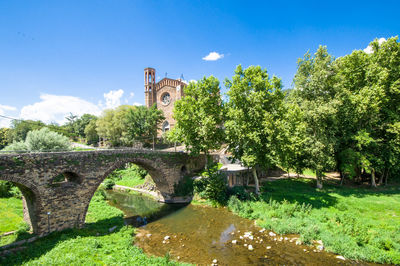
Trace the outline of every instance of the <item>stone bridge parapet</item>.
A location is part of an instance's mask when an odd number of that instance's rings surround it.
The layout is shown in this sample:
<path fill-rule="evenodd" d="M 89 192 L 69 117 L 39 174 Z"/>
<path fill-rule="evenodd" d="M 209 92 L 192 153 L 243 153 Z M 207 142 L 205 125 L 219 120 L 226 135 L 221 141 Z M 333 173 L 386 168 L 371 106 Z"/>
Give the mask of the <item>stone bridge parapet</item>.
<path fill-rule="evenodd" d="M 174 202 L 175 184 L 182 179 L 183 175 L 200 170 L 204 167 L 205 161 L 204 156 L 191 156 L 185 153 L 127 149 L 119 150 L 105 150 L 70 152 L 35 153 L 17 154 L 6 154 L 0 155 L 0 179 L 12 182 L 18 186 L 23 194 L 24 216 L 25 220 L 30 222 L 34 232 L 39 235 L 43 235 L 53 231 L 59 231 L 67 228 L 82 227 L 85 222 L 86 213 L 93 194 L 105 178 L 113 171 L 130 163 L 137 164 L 148 171 L 165 201 Z"/>

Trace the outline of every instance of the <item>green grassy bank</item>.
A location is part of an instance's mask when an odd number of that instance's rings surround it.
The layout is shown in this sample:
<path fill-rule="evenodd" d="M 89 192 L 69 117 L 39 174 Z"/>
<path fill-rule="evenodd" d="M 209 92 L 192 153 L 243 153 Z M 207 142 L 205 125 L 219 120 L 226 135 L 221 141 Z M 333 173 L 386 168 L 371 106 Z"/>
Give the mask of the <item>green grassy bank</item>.
<path fill-rule="evenodd" d="M 256 200 L 240 201 L 235 197 L 231 197 L 228 203 L 229 208 L 235 213 L 243 217 L 256 220 L 260 226 L 274 231 L 281 234 L 295 233 L 300 235 L 303 242 L 310 243 L 314 240 L 322 240 L 326 250 L 339 254 L 351 259 L 385 263 L 400 264 L 400 186 L 393 186 L 375 189 L 355 187 L 342 187 L 327 184 L 323 190 L 317 190 L 313 180 L 305 179 L 285 179 L 266 183 L 263 185 L 260 199 Z"/>
<path fill-rule="evenodd" d="M 104 265 L 176 265 L 176 263 L 168 261 L 168 257 L 162 258 L 150 257 L 146 255 L 138 248 L 133 245 L 134 228 L 128 226 L 124 226 L 122 211 L 107 204 L 100 193 L 96 193 L 95 197 L 91 201 L 87 216 L 87 226 L 83 229 L 68 230 L 61 232 L 53 233 L 26 246 L 26 249 L 15 254 L 0 258 L 0 265 Z M 110 233 L 108 229 L 114 226 L 118 226 L 114 232 Z M 2 199 L 3 201 L 12 199 Z"/>

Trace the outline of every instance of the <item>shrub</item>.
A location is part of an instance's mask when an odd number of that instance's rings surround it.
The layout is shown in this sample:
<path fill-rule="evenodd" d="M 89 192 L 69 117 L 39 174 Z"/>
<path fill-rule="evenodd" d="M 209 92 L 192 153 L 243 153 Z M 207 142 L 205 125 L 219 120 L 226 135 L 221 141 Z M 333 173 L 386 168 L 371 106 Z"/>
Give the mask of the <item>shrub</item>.
<path fill-rule="evenodd" d="M 227 200 L 227 190 L 223 175 L 219 173 L 218 168 L 219 170 L 220 164 L 216 164 L 209 167 L 210 168 L 202 173 L 202 178 L 195 180 L 193 184 L 195 192 L 199 194 L 200 197 L 211 200 L 213 202 L 220 204 L 225 204 Z"/>
<path fill-rule="evenodd" d="M 8 182 L 9 181 L 4 181 L 0 180 L 0 197 L 10 197 L 11 195 L 10 191 L 12 186 L 13 186 L 12 183 Z"/>
<path fill-rule="evenodd" d="M 27 146 L 29 151 L 49 151 L 66 150 L 70 150 L 71 148 L 68 138 L 58 133 L 51 131 L 47 128 L 43 128 L 39 130 L 35 130 L 28 132 L 25 142 Z"/>
<path fill-rule="evenodd" d="M 14 141 L 13 143 L 7 146 L 2 150 L 5 151 L 10 151 L 23 152 L 28 151 L 28 148 L 25 142 L 21 141 L 18 142 Z"/>
<path fill-rule="evenodd" d="M 104 185 L 105 189 L 112 189 L 115 184 L 114 180 L 110 179 L 106 179 L 104 182 Z"/>
<path fill-rule="evenodd" d="M 180 181 L 180 182 L 174 185 L 175 196 L 184 196 L 193 195 L 193 190 L 194 188 L 193 183 L 194 183 L 193 179 L 189 176 L 184 176 Z"/>
<path fill-rule="evenodd" d="M 70 150 L 71 148 L 68 138 L 58 133 L 51 131 L 47 128 L 43 128 L 38 130 L 29 131 L 25 140 L 26 141 L 14 142 L 3 149 L 5 151 L 51 151 Z"/>

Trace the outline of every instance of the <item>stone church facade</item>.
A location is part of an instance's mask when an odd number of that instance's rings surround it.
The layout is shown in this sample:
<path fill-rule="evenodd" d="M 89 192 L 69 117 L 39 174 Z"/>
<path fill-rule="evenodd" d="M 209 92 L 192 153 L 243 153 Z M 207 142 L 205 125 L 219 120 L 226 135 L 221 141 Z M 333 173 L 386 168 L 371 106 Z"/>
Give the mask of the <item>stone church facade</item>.
<path fill-rule="evenodd" d="M 183 89 L 187 84 L 183 80 L 179 79 L 171 79 L 166 77 L 157 82 L 156 83 L 155 68 L 144 68 L 145 105 L 149 108 L 155 104 L 157 108 L 163 112 L 165 119 L 162 123 L 160 131 L 158 132 L 158 136 L 162 136 L 163 133 L 173 128 L 176 122 L 173 118 L 173 112 L 174 102 L 184 96 Z"/>

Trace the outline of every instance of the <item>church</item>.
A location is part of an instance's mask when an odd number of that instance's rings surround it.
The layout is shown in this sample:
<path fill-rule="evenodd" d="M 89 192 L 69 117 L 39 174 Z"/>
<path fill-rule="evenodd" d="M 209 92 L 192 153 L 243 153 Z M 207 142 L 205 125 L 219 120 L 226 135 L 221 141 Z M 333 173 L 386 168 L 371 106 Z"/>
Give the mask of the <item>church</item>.
<path fill-rule="evenodd" d="M 163 112 L 165 119 L 162 123 L 161 129 L 158 133 L 158 137 L 162 136 L 163 133 L 173 128 L 175 124 L 175 120 L 173 118 L 173 112 L 174 102 L 180 99 L 184 96 L 183 89 L 187 84 L 181 79 L 171 79 L 166 77 L 157 82 L 155 76 L 156 73 L 154 68 L 149 67 L 144 69 L 144 76 L 145 98 L 145 103 L 148 108 L 155 104 L 157 108 Z"/>

